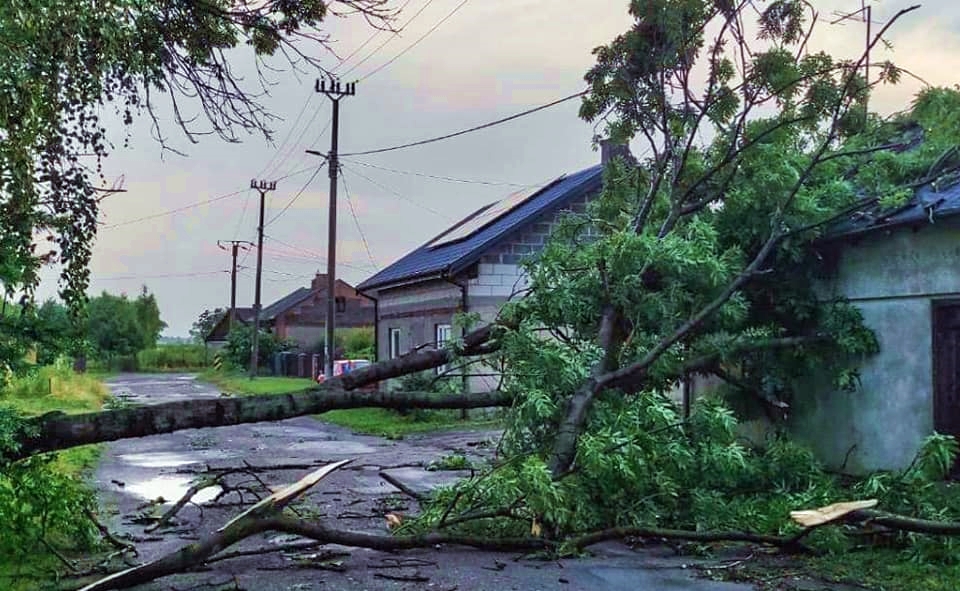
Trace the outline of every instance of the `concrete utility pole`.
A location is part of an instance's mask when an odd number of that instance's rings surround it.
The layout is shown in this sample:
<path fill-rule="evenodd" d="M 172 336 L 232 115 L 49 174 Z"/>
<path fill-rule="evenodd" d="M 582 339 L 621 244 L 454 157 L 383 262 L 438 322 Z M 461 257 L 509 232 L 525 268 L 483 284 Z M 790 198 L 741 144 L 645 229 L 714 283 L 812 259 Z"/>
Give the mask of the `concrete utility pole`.
<path fill-rule="evenodd" d="M 337 189 L 339 167 L 338 158 L 339 102 L 344 96 L 354 96 L 356 83 L 348 83 L 341 85 L 341 82 L 331 80 L 329 86 L 325 80 L 318 79 L 315 84 L 315 91 L 326 95 L 333 103 L 331 148 L 326 157 L 330 181 L 330 190 L 327 273 L 328 275 L 325 350 L 325 374 L 328 378 L 333 376 L 333 370 L 335 350 L 334 338 L 335 322 L 336 251 L 336 211 Z M 307 153 L 322 156 L 324 154 L 308 149 Z"/>
<path fill-rule="evenodd" d="M 236 323 L 236 301 L 237 259 L 239 249 L 247 250 L 248 244 L 251 248 L 254 244 L 248 241 L 232 240 L 218 240 L 216 245 L 223 250 L 227 250 L 223 244 L 231 244 L 232 257 L 231 278 L 231 299 L 229 315 L 229 330 L 232 331 Z"/>
<path fill-rule="evenodd" d="M 257 257 L 255 288 L 254 319 L 254 329 L 252 339 L 252 345 L 250 365 L 250 379 L 254 379 L 258 373 L 259 345 L 259 326 L 261 306 L 261 288 L 262 258 L 265 200 L 266 193 L 276 189 L 276 182 L 258 181 L 254 178 L 251 182 L 251 187 L 259 192 L 260 196 Z"/>

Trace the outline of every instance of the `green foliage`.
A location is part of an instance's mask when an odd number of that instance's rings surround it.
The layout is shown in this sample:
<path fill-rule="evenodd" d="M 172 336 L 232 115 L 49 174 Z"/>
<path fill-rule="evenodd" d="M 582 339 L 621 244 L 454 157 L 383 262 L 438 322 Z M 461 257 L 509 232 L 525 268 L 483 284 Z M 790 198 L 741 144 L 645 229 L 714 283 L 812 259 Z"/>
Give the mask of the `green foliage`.
<path fill-rule="evenodd" d="M 140 351 L 136 357 L 138 371 L 196 370 L 208 367 L 212 360 L 212 354 L 208 354 L 202 345 L 188 344 L 178 344 L 174 345 L 160 345 L 154 348 Z"/>
<path fill-rule="evenodd" d="M 596 407 L 578 447 L 577 463 L 571 472 L 555 480 L 538 454 L 505 455 L 496 465 L 454 485 L 438 490 L 419 519 L 408 526 L 411 531 L 433 530 L 452 505 L 451 515 L 470 514 L 474 507 L 511 508 L 512 516 L 465 523 L 454 529 L 500 535 L 525 535 L 534 520 L 547 526 L 552 534 L 570 534 L 615 526 L 663 527 L 702 531 L 739 530 L 788 535 L 800 530 L 788 517 L 791 510 L 815 508 L 843 500 L 877 498 L 881 509 L 927 519 L 960 520 L 960 489 L 940 481 L 957 456 L 957 443 L 951 436 L 930 436 L 910 468 L 898 473 L 881 473 L 851 481 L 826 472 L 809 451 L 784 437 L 776 437 L 761 448 L 750 447 L 739 437 L 734 414 L 716 398 L 699 400 L 689 421 L 683 421 L 669 402 L 649 393 L 627 399 L 607 395 Z M 926 560 L 953 561 L 954 540 L 903 533 L 894 541 L 907 557 L 918 556 Z M 846 538 L 842 528 L 824 528 L 808 538 L 809 543 L 827 551 L 846 552 L 860 540 Z"/>
<path fill-rule="evenodd" d="M 166 325 L 160 318 L 159 309 L 155 298 L 144 286 L 140 295 L 132 301 L 124 294 L 118 296 L 103 292 L 97 297 L 90 299 L 87 308 L 87 329 L 89 341 L 97 354 L 106 361 L 109 370 L 114 357 L 131 357 L 131 363 L 135 365 L 135 356 L 141 351 L 155 347 L 161 332 Z"/>
<path fill-rule="evenodd" d="M 375 356 L 374 345 L 374 330 L 371 326 L 362 328 L 354 328 L 340 329 L 336 335 L 340 340 L 338 347 L 342 347 L 344 359 L 361 359 L 374 360 Z"/>
<path fill-rule="evenodd" d="M 92 466 L 97 455 L 97 449 L 88 446 L 57 454 L 45 454 L 14 463 L 2 462 L 4 452 L 15 449 L 16 434 L 28 429 L 22 417 L 50 412 L 86 412 L 99 409 L 109 394 L 103 384 L 89 377 L 74 374 L 66 362 L 33 370 L 30 374 L 12 381 L 0 390 L 0 557 L 0 565 L 34 561 L 48 552 L 48 546 L 62 550 L 88 550 L 96 541 L 97 530 L 91 521 L 83 517 L 85 510 L 96 508 L 94 496 L 84 482 L 84 474 Z"/>
<path fill-rule="evenodd" d="M 475 467 L 473 463 L 464 455 L 459 453 L 455 453 L 443 457 L 433 461 L 428 464 L 425 469 L 428 471 L 448 471 L 469 470 Z"/>
<path fill-rule="evenodd" d="M 234 367 L 249 369 L 252 347 L 253 327 L 246 325 L 237 325 L 228 335 L 227 343 L 224 348 L 225 357 Z M 265 330 L 261 329 L 258 340 L 258 367 L 272 367 L 274 353 L 296 349 L 296 343 L 288 340 L 277 339 L 275 335 Z"/>

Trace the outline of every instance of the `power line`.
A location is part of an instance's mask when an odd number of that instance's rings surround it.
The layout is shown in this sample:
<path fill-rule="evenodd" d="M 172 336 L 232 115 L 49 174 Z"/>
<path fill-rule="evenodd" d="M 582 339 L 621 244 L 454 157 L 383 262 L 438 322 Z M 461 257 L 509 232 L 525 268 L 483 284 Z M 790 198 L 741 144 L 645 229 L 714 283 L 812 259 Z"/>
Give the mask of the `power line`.
<path fill-rule="evenodd" d="M 277 171 L 270 167 L 283 150 L 295 130 L 298 123 L 305 113 L 307 108 L 314 97 L 314 93 L 310 92 L 303 104 L 293 123 L 288 130 L 283 140 L 263 169 L 256 177 L 257 178 L 268 176 L 267 171 L 270 171 L 271 174 Z M 283 158 L 280 159 L 282 164 Z"/>
<path fill-rule="evenodd" d="M 379 268 L 373 255 L 368 242 L 362 228 L 358 217 L 344 176 L 342 178 L 345 195 L 354 221 L 361 239 L 362 243 L 371 262 L 374 268 L 379 272 Z"/>
<path fill-rule="evenodd" d="M 455 8 L 420 37 L 391 59 L 367 74 L 359 79 L 359 81 L 364 81 L 380 71 L 387 67 L 412 49 L 426 38 L 463 7 L 469 0 L 463 0 Z"/>
<path fill-rule="evenodd" d="M 507 186 L 521 188 L 536 186 L 535 184 L 522 184 L 503 181 L 491 181 L 464 179 L 446 176 L 410 171 L 405 171 L 381 166 L 356 160 L 350 160 L 350 163 L 366 167 L 404 175 L 414 176 L 452 182 L 468 184 L 475 184 L 495 186 Z"/>
<path fill-rule="evenodd" d="M 399 30 L 391 36 L 360 61 L 352 66 L 344 72 L 338 74 L 338 77 L 344 77 L 371 58 L 383 48 L 387 44 L 399 35 Z M 409 19 L 399 28 L 401 32 L 428 7 L 431 5 L 434 0 L 429 0 Z"/>
<path fill-rule="evenodd" d="M 264 237 L 277 243 L 299 251 L 317 260 L 325 261 L 326 257 L 317 253 L 289 243 L 283 241 L 270 235 L 265 234 Z M 349 263 L 339 263 L 344 266 L 351 267 L 358 270 L 366 270 L 364 267 Z M 284 256 L 275 254 L 272 256 Z M 288 256 L 288 258 L 294 258 L 289 256 Z"/>
<path fill-rule="evenodd" d="M 161 278 L 194 277 L 218 274 L 223 273 L 230 273 L 230 270 L 218 270 L 214 271 L 195 272 L 181 273 L 174 273 L 150 275 L 129 275 L 119 276 L 97 277 L 92 277 L 91 280 L 96 281 L 128 280 L 133 279 L 154 279 Z"/>
<path fill-rule="evenodd" d="M 372 179 L 356 170 L 346 166 L 342 167 L 348 170 L 372 184 L 384 190 L 389 192 L 397 197 L 414 205 L 430 212 L 449 221 L 453 221 L 452 218 L 428 206 L 424 205 L 406 197 L 395 190 Z"/>
<path fill-rule="evenodd" d="M 360 156 L 388 152 L 423 145 L 440 141 L 496 126 L 548 108 L 582 96 L 590 92 L 586 90 L 551 102 L 504 118 L 463 130 L 441 136 L 400 145 L 396 146 L 365 151 L 341 154 L 341 157 Z"/>
<path fill-rule="evenodd" d="M 322 163 L 314 172 L 308 180 L 287 204 L 276 214 L 267 221 L 264 227 L 268 226 L 271 224 L 284 214 L 297 200 L 304 192 L 322 169 L 325 163 Z"/>
<path fill-rule="evenodd" d="M 377 29 L 359 46 L 343 59 L 340 62 L 334 69 L 335 70 L 343 66 L 368 44 L 381 33 L 384 29 Z M 398 13 L 402 12 L 405 7 L 409 4 L 411 0 L 406 0 L 398 9 Z M 394 31 L 395 36 L 400 31 Z"/>
<path fill-rule="evenodd" d="M 176 214 L 208 204 L 224 200 L 242 193 L 248 189 L 242 189 L 237 191 L 177 208 L 149 215 L 104 226 L 104 229 L 109 229 L 149 220 Z M 316 167 L 307 167 L 277 178 L 277 181 L 292 177 L 314 169 Z"/>
<path fill-rule="evenodd" d="M 109 229 L 149 220 L 175 214 L 208 204 L 224 200 L 235 196 L 244 192 L 244 190 L 239 190 L 234 192 L 181 207 L 174 209 L 149 215 L 104 226 L 104 229 Z"/>

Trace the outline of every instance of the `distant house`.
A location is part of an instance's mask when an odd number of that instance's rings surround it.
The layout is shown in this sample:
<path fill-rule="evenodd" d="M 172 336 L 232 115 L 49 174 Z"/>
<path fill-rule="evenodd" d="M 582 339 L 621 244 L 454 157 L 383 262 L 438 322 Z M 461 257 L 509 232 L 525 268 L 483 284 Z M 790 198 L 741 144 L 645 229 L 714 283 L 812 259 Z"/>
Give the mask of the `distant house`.
<path fill-rule="evenodd" d="M 829 385 L 813 383 L 795 403 L 790 422 L 793 432 L 808 443 L 827 464 L 854 472 L 904 468 L 912 461 L 924 438 L 936 431 L 960 438 L 960 183 L 946 188 L 929 186 L 919 189 L 905 207 L 884 213 L 874 208 L 863 209 L 839 224 L 817 248 L 828 264 L 822 288 L 825 300 L 843 296 L 860 309 L 867 326 L 876 333 L 881 352 L 860 363 L 861 385 L 854 393 L 834 392 Z"/>
<path fill-rule="evenodd" d="M 226 344 L 230 328 L 230 316 L 229 311 L 223 314 L 204 339 L 205 344 L 216 349 Z M 235 312 L 236 314 L 236 323 L 243 325 L 253 321 L 253 309 L 237 307 Z"/>
<path fill-rule="evenodd" d="M 601 190 L 603 164 L 615 155 L 631 158 L 628 148 L 604 142 L 601 151 L 601 164 L 561 177 L 535 190 L 516 193 L 479 209 L 439 235 L 360 284 L 357 289 L 377 302 L 376 333 L 378 360 L 395 358 L 421 346 L 441 346 L 453 337 L 453 318 L 458 313 L 478 313 L 482 321 L 491 321 L 511 295 L 527 284 L 520 264 L 522 258 L 540 251 L 559 215 L 565 210 L 583 211 L 587 202 Z M 495 384 L 497 375 L 473 375 L 469 385 L 472 391 L 490 390 Z"/>
<path fill-rule="evenodd" d="M 327 309 L 327 275 L 318 273 L 313 279 L 309 287 L 301 287 L 262 309 L 260 316 L 261 327 L 272 332 L 277 338 L 295 341 L 302 351 L 319 351 L 318 345 L 325 337 Z M 375 319 L 374 301 L 357 292 L 354 287 L 338 278 L 335 290 L 335 328 L 350 328 L 373 327 Z M 225 342 L 229 326 L 229 319 L 226 315 L 213 329 L 207 339 L 212 345 L 215 338 Z M 249 325 L 253 322 L 253 308 L 238 308 L 238 322 Z"/>

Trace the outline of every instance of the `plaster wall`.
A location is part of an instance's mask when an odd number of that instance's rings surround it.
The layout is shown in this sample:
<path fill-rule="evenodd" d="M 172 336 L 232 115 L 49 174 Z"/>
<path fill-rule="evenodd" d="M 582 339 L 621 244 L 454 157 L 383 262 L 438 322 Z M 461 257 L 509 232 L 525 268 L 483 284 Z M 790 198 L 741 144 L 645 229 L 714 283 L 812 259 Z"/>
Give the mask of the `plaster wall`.
<path fill-rule="evenodd" d="M 834 275 L 819 286 L 823 300 L 844 297 L 861 310 L 865 322 L 876 334 L 881 349 L 878 354 L 859 361 L 861 384 L 855 392 L 838 392 L 822 379 L 813 378 L 800 389 L 790 422 L 794 434 L 813 448 L 828 465 L 856 473 L 880 469 L 899 469 L 908 466 L 925 438 L 933 432 L 932 301 L 960 298 L 960 230 L 941 224 L 916 231 L 908 228 L 871 236 L 857 243 L 844 245 Z"/>

